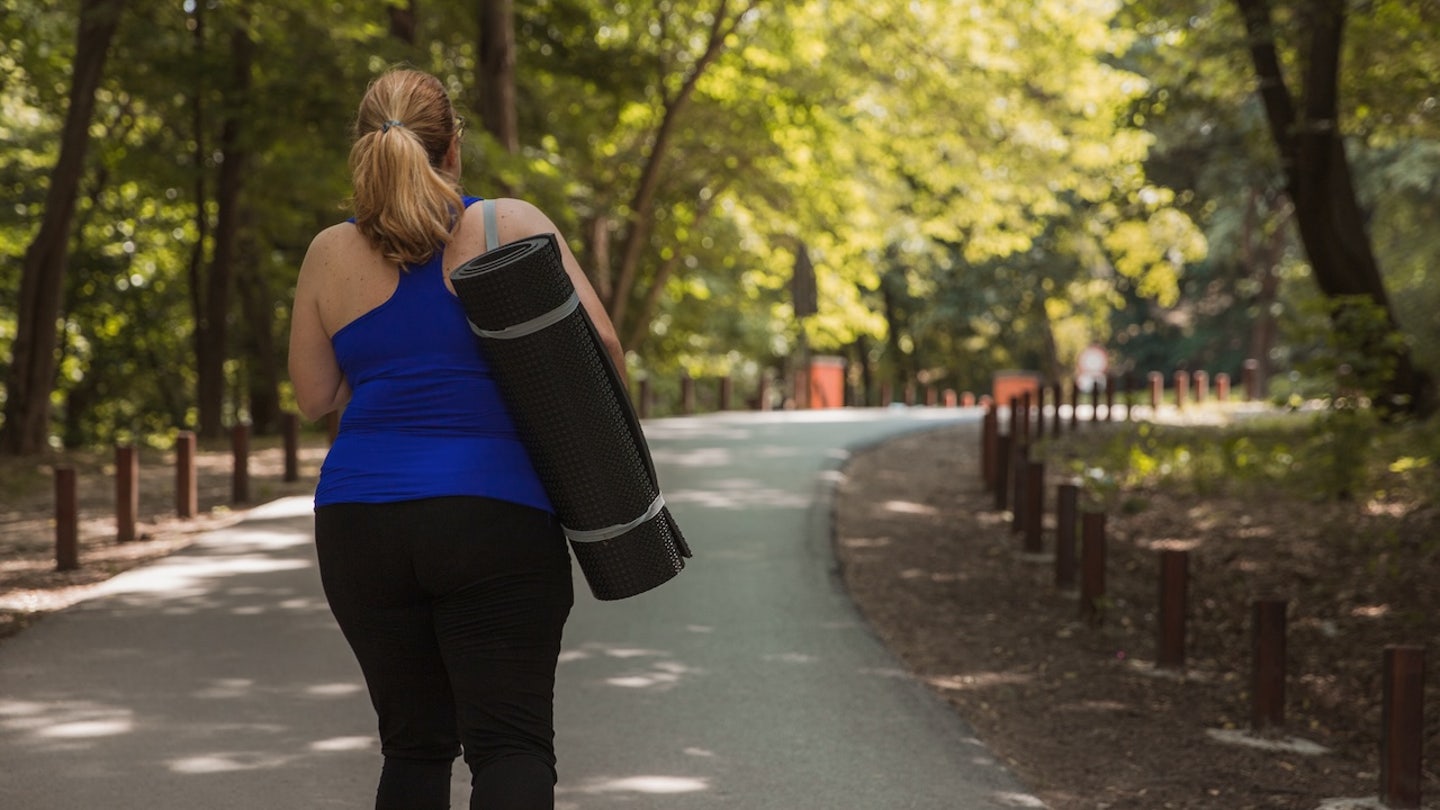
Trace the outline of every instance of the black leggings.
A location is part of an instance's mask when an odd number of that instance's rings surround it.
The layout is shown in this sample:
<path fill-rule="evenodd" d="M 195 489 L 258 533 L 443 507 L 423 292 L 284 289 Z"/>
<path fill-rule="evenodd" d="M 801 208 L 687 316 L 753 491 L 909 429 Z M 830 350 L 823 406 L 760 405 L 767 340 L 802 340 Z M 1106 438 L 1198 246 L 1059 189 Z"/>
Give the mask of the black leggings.
<path fill-rule="evenodd" d="M 555 776 L 553 714 L 554 682 L 563 626 L 573 602 L 569 553 L 557 520 L 545 512 L 510 503 L 475 497 L 449 497 L 383 504 L 335 504 L 316 508 L 316 538 L 321 578 L 331 609 L 361 666 L 377 716 L 384 762 L 376 802 L 376 810 L 448 808 L 451 763 L 462 752 L 472 774 L 471 810 L 533 810 L 553 808 Z"/>

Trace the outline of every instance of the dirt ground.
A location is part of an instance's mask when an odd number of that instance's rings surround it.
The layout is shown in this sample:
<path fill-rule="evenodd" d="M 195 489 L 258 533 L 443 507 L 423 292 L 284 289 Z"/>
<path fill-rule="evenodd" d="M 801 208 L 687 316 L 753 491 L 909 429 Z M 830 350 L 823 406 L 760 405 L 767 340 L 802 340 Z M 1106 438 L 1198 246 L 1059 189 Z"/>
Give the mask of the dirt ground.
<path fill-rule="evenodd" d="M 136 530 L 137 541 L 116 543 L 114 456 L 77 452 L 31 459 L 4 459 L 0 465 L 0 603 L 0 642 L 52 611 L 81 600 L 99 584 L 118 573 L 188 546 L 201 533 L 240 521 L 248 507 L 287 495 L 311 493 L 325 450 L 325 438 L 307 435 L 302 441 L 298 482 L 283 482 L 284 459 L 278 438 L 252 437 L 248 465 L 250 502 L 233 504 L 234 456 L 228 445 L 201 448 L 197 456 L 198 516 L 184 520 L 176 517 L 175 454 L 145 449 L 140 452 L 139 508 Z M 53 468 L 61 464 L 76 468 L 81 565 L 78 570 L 56 572 Z"/>
<path fill-rule="evenodd" d="M 1382 652 L 1386 644 L 1437 644 L 1440 559 L 1414 549 L 1440 529 L 1436 514 L 1392 515 L 1381 505 L 1182 498 L 1160 492 L 1139 493 L 1132 514 L 1107 515 L 1107 591 L 1099 625 L 1080 619 L 1078 593 L 1057 589 L 1053 555 L 1030 555 L 980 478 L 978 430 L 971 425 L 901 438 L 853 457 L 836 494 L 835 543 L 846 584 L 880 636 L 917 676 L 941 695 L 1052 810 L 1107 808 L 1318 808 L 1332 798 L 1378 799 Z M 1264 739 L 1318 744 L 1325 753 L 1271 750 L 1218 741 L 1213 734 L 1224 730 L 1250 741 L 1251 645 L 1250 604 L 1262 595 L 1288 598 L 1288 675 L 1284 724 Z M 1158 552 L 1166 547 L 1190 549 L 1187 662 L 1182 670 L 1160 671 L 1154 664 L 1157 646 Z M 1424 787 L 1428 808 L 1440 797 L 1440 691 L 1428 677 Z M 1048 517 L 1045 546 L 1054 552 L 1053 517 Z M 1046 496 L 1053 512 L 1055 480 L 1049 481 Z"/>

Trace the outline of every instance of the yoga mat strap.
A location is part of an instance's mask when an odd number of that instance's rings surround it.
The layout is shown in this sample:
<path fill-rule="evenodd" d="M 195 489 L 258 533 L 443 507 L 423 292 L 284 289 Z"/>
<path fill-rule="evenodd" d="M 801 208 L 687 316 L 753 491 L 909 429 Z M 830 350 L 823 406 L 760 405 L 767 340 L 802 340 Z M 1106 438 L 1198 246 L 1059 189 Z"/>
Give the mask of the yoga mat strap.
<path fill-rule="evenodd" d="M 530 320 L 497 330 L 482 329 L 471 324 L 472 331 L 480 337 L 496 339 L 516 339 L 533 334 L 563 321 L 578 309 L 579 305 L 578 293 L 572 293 L 571 297 L 562 305 Z"/>
<path fill-rule="evenodd" d="M 665 505 L 663 495 L 657 495 L 645 513 L 629 522 L 592 530 L 579 530 L 561 526 L 568 539 L 574 542 L 584 543 L 605 541 L 627 533 L 659 515 Z"/>

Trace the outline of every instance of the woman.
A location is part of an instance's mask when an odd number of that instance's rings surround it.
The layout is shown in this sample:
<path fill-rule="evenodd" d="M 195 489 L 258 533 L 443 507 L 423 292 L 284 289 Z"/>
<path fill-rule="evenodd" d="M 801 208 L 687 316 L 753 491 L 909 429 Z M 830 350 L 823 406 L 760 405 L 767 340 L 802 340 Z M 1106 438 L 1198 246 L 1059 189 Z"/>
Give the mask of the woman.
<path fill-rule="evenodd" d="M 345 407 L 338 435 L 323 465 L 316 493 L 316 542 L 321 578 L 330 606 L 362 669 L 378 719 L 383 761 L 376 808 L 448 808 L 451 764 L 462 751 L 472 774 L 471 809 L 552 808 L 555 779 L 553 691 L 562 630 L 573 600 L 569 554 L 558 522 L 448 280 L 450 271 L 487 248 L 483 207 L 459 192 L 461 124 L 441 83 L 430 74 L 396 69 L 372 82 L 360 104 L 351 154 L 354 218 L 320 232 L 311 243 L 297 280 L 290 345 L 290 372 L 301 413 L 313 420 Z M 505 199 L 496 201 L 498 243 L 557 229 L 547 216 L 527 202 Z M 615 331 L 564 239 L 559 238 L 566 269 L 617 368 L 625 367 Z"/>

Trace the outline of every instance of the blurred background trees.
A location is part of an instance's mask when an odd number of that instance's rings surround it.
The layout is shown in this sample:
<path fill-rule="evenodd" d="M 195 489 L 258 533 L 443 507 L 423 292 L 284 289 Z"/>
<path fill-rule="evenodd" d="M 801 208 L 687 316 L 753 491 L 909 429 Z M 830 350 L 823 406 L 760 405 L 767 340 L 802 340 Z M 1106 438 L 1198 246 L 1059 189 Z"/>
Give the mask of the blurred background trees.
<path fill-rule="evenodd" d="M 1440 361 L 1440 287 L 1433 283 L 1440 233 L 1424 226 L 1440 214 L 1440 13 L 1432 4 L 1373 0 L 1362 15 L 1329 0 L 1075 0 L 1015 5 L 994 0 L 536 0 L 368 0 L 320 6 L 300 0 L 0 1 L 0 299 L 0 355 L 7 359 L 0 452 L 16 454 L 125 438 L 162 441 L 181 425 L 213 437 L 237 417 L 271 429 L 290 399 L 283 356 L 294 273 L 313 233 L 345 216 L 350 117 L 367 81 L 388 67 L 406 63 L 441 75 L 468 119 L 464 182 L 470 194 L 526 196 L 550 212 L 574 247 L 618 325 L 637 379 L 732 374 L 741 387 L 789 368 L 800 350 L 847 356 L 858 389 L 911 380 L 983 392 L 996 369 L 1028 368 L 1068 378 L 1083 347 L 1106 345 L 1118 371 L 1197 369 L 1235 374 L 1253 356 L 1277 393 L 1301 395 L 1335 349 L 1324 325 L 1356 316 L 1322 304 L 1361 294 L 1393 339 L 1355 348 L 1392 355 L 1394 373 L 1372 393 L 1423 406 Z M 797 318 L 789 288 L 801 251 L 814 271 L 817 311 Z M 1290 106 L 1254 92 L 1265 71 L 1279 74 Z"/>

